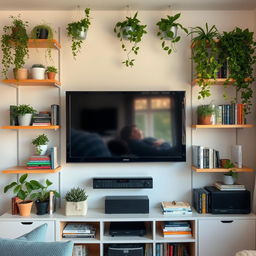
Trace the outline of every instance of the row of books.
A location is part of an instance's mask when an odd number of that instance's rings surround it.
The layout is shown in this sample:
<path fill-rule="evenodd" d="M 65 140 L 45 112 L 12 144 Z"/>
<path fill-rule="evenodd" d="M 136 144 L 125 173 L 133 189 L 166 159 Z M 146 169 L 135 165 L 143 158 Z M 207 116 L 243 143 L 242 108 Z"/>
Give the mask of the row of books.
<path fill-rule="evenodd" d="M 82 223 L 67 223 L 63 230 L 62 237 L 65 238 L 95 238 L 96 230 L 94 226 L 90 224 Z"/>
<path fill-rule="evenodd" d="M 220 168 L 220 155 L 219 151 L 216 150 L 211 148 L 201 146 L 193 145 L 192 148 L 192 165 L 198 168 Z"/>
<path fill-rule="evenodd" d="M 75 244 L 73 248 L 73 251 L 72 256 L 87 256 L 89 255 L 87 247 L 83 244 Z"/>
<path fill-rule="evenodd" d="M 164 238 L 192 238 L 192 233 L 191 226 L 189 221 L 165 221 L 162 225 L 162 230 Z"/>
<path fill-rule="evenodd" d="M 156 244 L 156 256 L 189 256 L 189 245 L 182 243 L 175 243 L 171 244 L 165 243 Z"/>
<path fill-rule="evenodd" d="M 163 214 L 166 215 L 187 215 L 192 214 L 191 205 L 190 207 L 189 203 L 185 202 L 172 201 L 172 202 L 163 201 L 162 203 L 161 201 L 161 209 Z"/>
<path fill-rule="evenodd" d="M 204 188 L 197 188 L 193 189 L 193 206 L 198 213 L 203 213 L 203 214 L 212 212 L 211 211 L 210 208 L 210 198 L 209 191 L 208 191 Z"/>

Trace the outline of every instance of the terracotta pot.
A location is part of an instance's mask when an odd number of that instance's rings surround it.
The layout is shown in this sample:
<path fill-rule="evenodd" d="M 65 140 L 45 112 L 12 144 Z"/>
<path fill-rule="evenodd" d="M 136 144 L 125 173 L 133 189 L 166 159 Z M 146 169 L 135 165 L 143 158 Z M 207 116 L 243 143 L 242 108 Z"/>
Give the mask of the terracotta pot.
<path fill-rule="evenodd" d="M 13 70 L 14 74 L 14 78 L 17 80 L 24 80 L 28 78 L 28 69 L 22 68 L 18 69 L 15 69 Z"/>
<path fill-rule="evenodd" d="M 47 72 L 47 75 L 48 79 L 53 80 L 55 79 L 56 73 L 54 72 Z"/>
<path fill-rule="evenodd" d="M 210 116 L 199 116 L 198 119 L 198 124 L 205 125 L 211 125 L 212 123 L 212 115 L 208 115 Z"/>
<path fill-rule="evenodd" d="M 31 210 L 33 202 L 34 201 L 28 200 L 27 201 L 23 201 L 19 203 L 18 204 L 19 212 L 21 216 L 29 216 L 31 214 Z"/>

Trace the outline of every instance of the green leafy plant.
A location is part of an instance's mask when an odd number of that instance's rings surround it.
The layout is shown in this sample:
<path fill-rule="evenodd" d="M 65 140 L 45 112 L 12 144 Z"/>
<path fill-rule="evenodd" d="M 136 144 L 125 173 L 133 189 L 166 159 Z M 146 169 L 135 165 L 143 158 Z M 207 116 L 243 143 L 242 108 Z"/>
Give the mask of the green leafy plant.
<path fill-rule="evenodd" d="M 73 188 L 69 191 L 66 193 L 65 197 L 66 201 L 71 202 L 78 202 L 87 200 L 88 197 L 84 189 L 77 187 L 78 188 Z"/>
<path fill-rule="evenodd" d="M 192 58 L 196 65 L 196 73 L 198 80 L 198 84 L 200 88 L 198 99 L 203 99 L 211 95 L 210 90 L 210 85 L 213 83 L 208 79 L 212 79 L 216 80 L 218 71 L 222 67 L 218 60 L 220 49 L 218 45 L 216 40 L 219 36 L 218 30 L 214 24 L 209 30 L 208 24 L 206 22 L 206 26 L 205 30 L 198 26 L 192 29 L 192 30 L 189 34 L 196 35 L 192 40 Z"/>
<path fill-rule="evenodd" d="M 34 64 L 33 63 L 32 68 L 44 68 L 46 67 L 42 64 Z"/>
<path fill-rule="evenodd" d="M 251 32 L 247 29 L 243 30 L 239 28 L 235 28 L 232 32 L 224 32 L 220 39 L 221 45 L 220 60 L 227 61 L 229 74 L 227 79 L 226 84 L 231 80 L 229 79 L 234 79 L 233 85 L 236 87 L 237 95 L 233 100 L 234 102 L 238 102 L 238 97 L 240 97 L 241 103 L 245 104 L 245 114 L 249 114 L 252 104 L 253 91 L 251 86 L 255 79 L 253 72 L 253 66 L 256 62 L 256 58 L 255 54 L 256 50 L 256 43 L 253 38 L 253 32 Z"/>
<path fill-rule="evenodd" d="M 54 66 L 48 66 L 46 69 L 47 74 L 49 72 L 58 73 L 58 71 L 56 67 Z"/>
<path fill-rule="evenodd" d="M 10 67 L 14 64 L 15 70 L 23 67 L 25 63 L 25 60 L 28 56 L 28 36 L 26 31 L 27 25 L 28 27 L 28 22 L 21 20 L 19 15 L 18 17 L 10 16 L 12 20 L 12 25 L 3 27 L 3 34 L 1 38 L 1 47 L 3 55 L 2 58 L 2 64 L 3 66 L 2 73 L 5 78 L 7 78 L 7 74 Z"/>
<path fill-rule="evenodd" d="M 40 135 L 32 141 L 32 144 L 35 146 L 46 145 L 49 141 L 48 137 L 44 134 L 43 134 L 41 135 Z"/>
<path fill-rule="evenodd" d="M 141 23 L 139 19 L 137 17 L 138 13 L 137 11 L 133 17 L 126 17 L 125 21 L 120 22 L 116 22 L 118 23 L 115 25 L 114 31 L 120 40 L 123 51 L 126 52 L 127 58 L 126 60 L 121 63 L 125 64 L 128 68 L 134 66 L 134 63 L 135 59 L 131 59 L 130 55 L 133 53 L 137 55 L 140 48 L 136 45 L 142 40 L 143 35 L 147 33 L 146 29 L 145 31 L 146 25 L 142 25 L 139 23 Z M 128 48 L 125 44 L 124 40 L 127 40 L 131 45 L 128 50 Z"/>
<path fill-rule="evenodd" d="M 181 14 L 179 12 L 177 15 L 171 16 L 167 15 L 167 18 L 161 18 L 161 20 L 156 24 L 158 27 L 159 32 L 158 30 L 157 36 L 159 36 L 162 43 L 161 45 L 163 50 L 167 52 L 169 56 L 169 54 L 171 54 L 174 49 L 175 43 L 179 42 L 181 38 L 180 36 L 175 35 L 175 31 L 179 30 L 177 29 L 179 28 L 183 30 L 186 34 L 188 34 L 188 30 L 179 23 L 177 21 L 179 18 Z M 170 43 L 168 45 L 167 41 L 167 39 Z"/>
<path fill-rule="evenodd" d="M 13 188 L 13 192 L 15 195 L 16 196 L 22 200 L 24 200 L 29 197 L 34 188 L 33 187 L 31 183 L 27 181 L 26 180 L 28 176 L 28 174 L 23 174 L 19 179 L 17 182 L 13 182 L 8 185 L 4 187 L 4 193 L 5 193 L 9 190 Z"/>
<path fill-rule="evenodd" d="M 198 116 L 207 116 L 211 115 L 215 113 L 215 109 L 212 105 L 208 104 L 210 105 L 202 105 L 198 106 L 197 111 Z"/>
<path fill-rule="evenodd" d="M 30 182 L 31 186 L 32 184 L 33 190 L 39 190 L 36 192 L 31 194 L 31 199 L 34 199 L 39 201 L 40 202 L 44 202 L 49 200 L 50 192 L 53 192 L 55 196 L 56 197 L 60 197 L 60 194 L 55 190 L 48 190 L 49 186 L 51 186 L 53 184 L 50 180 L 46 179 L 45 184 L 45 185 L 36 180 L 31 180 Z"/>
<path fill-rule="evenodd" d="M 36 113 L 36 111 L 32 106 L 24 104 L 17 106 L 15 110 L 15 115 L 17 116 L 19 115 L 32 114 Z"/>
<path fill-rule="evenodd" d="M 79 37 L 81 31 L 87 31 L 89 27 L 90 23 L 90 8 L 86 8 L 85 11 L 85 18 L 84 18 L 79 21 L 71 23 L 68 24 L 67 28 L 68 36 L 70 36 L 72 40 L 72 45 L 71 47 L 73 56 L 75 59 L 77 55 L 80 51 L 82 44 L 83 40 Z"/>
<path fill-rule="evenodd" d="M 223 166 L 223 167 L 227 169 L 231 169 L 231 170 L 223 175 L 230 176 L 232 176 L 233 179 L 237 179 L 238 177 L 238 173 L 233 170 L 232 169 L 233 168 L 235 168 L 235 165 L 228 159 L 227 159 Z"/>

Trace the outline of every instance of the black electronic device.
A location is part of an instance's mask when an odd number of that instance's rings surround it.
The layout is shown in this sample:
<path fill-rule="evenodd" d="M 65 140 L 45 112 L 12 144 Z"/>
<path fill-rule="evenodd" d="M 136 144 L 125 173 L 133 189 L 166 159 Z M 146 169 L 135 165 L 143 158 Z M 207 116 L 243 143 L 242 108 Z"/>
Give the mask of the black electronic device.
<path fill-rule="evenodd" d="M 98 92 L 92 91 L 88 92 L 82 91 L 68 91 L 66 94 L 66 100 L 67 156 L 67 162 L 150 162 L 177 161 L 186 162 L 185 98 L 185 91 L 106 91 Z"/>
<path fill-rule="evenodd" d="M 149 200 L 148 196 L 145 196 L 140 195 L 136 196 L 106 196 L 105 199 L 105 213 L 108 214 L 138 214 L 149 213 Z"/>
<path fill-rule="evenodd" d="M 102 177 L 103 178 L 98 177 L 97 178 L 93 178 L 93 188 L 96 189 L 123 189 L 142 188 L 149 189 L 153 188 L 153 178 L 151 177 L 124 177 L 116 178 L 112 177 L 108 178 Z"/>
<path fill-rule="evenodd" d="M 208 186 L 204 188 L 207 189 L 210 193 L 210 210 L 212 214 L 246 214 L 250 213 L 251 209 L 250 204 L 250 193 L 248 190 L 240 191 L 221 191 L 216 188 L 212 186 Z"/>
<path fill-rule="evenodd" d="M 146 235 L 146 227 L 144 222 L 112 222 L 110 223 L 109 234 L 112 236 L 142 236 Z"/>
<path fill-rule="evenodd" d="M 109 256 L 144 256 L 144 245 L 142 244 L 112 244 L 108 246 L 107 255 Z"/>

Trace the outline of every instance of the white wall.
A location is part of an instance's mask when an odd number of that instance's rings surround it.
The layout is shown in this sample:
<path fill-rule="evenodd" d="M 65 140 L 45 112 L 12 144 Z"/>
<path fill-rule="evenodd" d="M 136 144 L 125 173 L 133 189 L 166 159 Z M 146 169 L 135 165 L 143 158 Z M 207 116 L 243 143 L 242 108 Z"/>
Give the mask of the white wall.
<path fill-rule="evenodd" d="M 194 106 L 201 104 L 196 99 L 197 88 L 193 89 L 193 96 L 191 97 L 191 88 L 190 84 L 191 72 L 191 64 L 190 37 L 183 36 L 177 47 L 177 52 L 169 56 L 161 50 L 160 42 L 156 35 L 156 22 L 168 12 L 156 11 L 141 11 L 138 16 L 148 27 L 148 33 L 141 44 L 141 50 L 136 59 L 135 68 L 126 68 L 120 64 L 124 57 L 119 42 L 112 31 L 116 22 L 124 18 L 127 14 L 126 12 L 108 11 L 92 11 L 92 25 L 89 31 L 85 46 L 75 62 L 72 57 L 70 47 L 71 42 L 67 39 L 65 30 L 66 24 L 72 20 L 74 13 L 62 11 L 26 11 L 22 13 L 22 18 L 28 20 L 31 28 L 41 22 L 46 21 L 56 28 L 61 27 L 61 45 L 62 117 L 62 157 L 61 188 L 63 197 L 67 190 L 74 186 L 86 186 L 89 197 L 89 207 L 103 207 L 103 199 L 105 195 L 124 194 L 147 194 L 150 198 L 151 207 L 155 207 L 162 200 L 190 200 L 192 182 L 194 187 L 207 185 L 220 178 L 220 175 L 204 174 L 191 174 L 191 159 L 190 155 L 191 133 L 193 134 L 193 143 L 206 145 L 220 149 L 223 157 L 228 157 L 230 146 L 235 143 L 235 130 L 205 131 L 197 130 L 192 132 L 190 128 L 191 120 L 191 99 Z M 65 90 L 185 90 L 187 94 L 187 163 L 123 163 L 65 164 Z M 207 22 L 211 25 L 216 24 L 220 31 L 231 30 L 236 26 L 253 30 L 255 12 L 251 11 L 184 11 L 180 21 L 185 27 L 202 26 Z M 154 190 L 131 190 L 127 191 L 115 190 L 93 190 L 91 186 L 91 178 L 97 176 L 152 176 L 154 180 Z M 57 101 L 57 90 L 52 88 L 38 88 L 29 87 L 21 89 L 21 102 L 30 104 L 39 110 L 47 108 L 53 103 Z M 0 130 L 0 169 L 6 168 L 16 164 L 16 132 Z M 244 147 L 245 164 L 251 167 L 256 167 L 255 156 L 255 129 L 246 129 L 238 132 Z M 0 89 L 0 125 L 5 125 L 9 122 L 8 115 L 8 106 L 15 103 L 15 89 L 1 84 Z M 16 175 L 5 175 L 0 173 L 0 214 L 9 209 L 11 194 L 3 194 L 2 190 L 4 186 L 16 178 Z M 31 139 L 38 133 L 33 131 L 22 131 L 20 143 L 21 152 L 21 160 L 25 161 L 32 152 Z M 43 50 L 32 50 L 28 66 L 34 63 L 52 64 L 45 63 Z M 252 189 L 254 181 L 253 174 L 243 174 L 240 178 L 247 183 L 248 188 Z M 9 23 L 8 16 L 17 14 L 12 12 L 2 11 L 1 15 L 0 27 Z M 31 178 L 48 178 L 58 185 L 58 174 L 51 174 L 47 175 L 30 175 Z M 221 88 L 216 88 L 213 93 L 216 97 L 215 103 L 223 102 Z M 58 133 L 50 131 L 46 133 L 52 138 L 54 144 L 58 142 Z M 255 109 L 249 118 L 251 122 L 255 122 Z"/>

